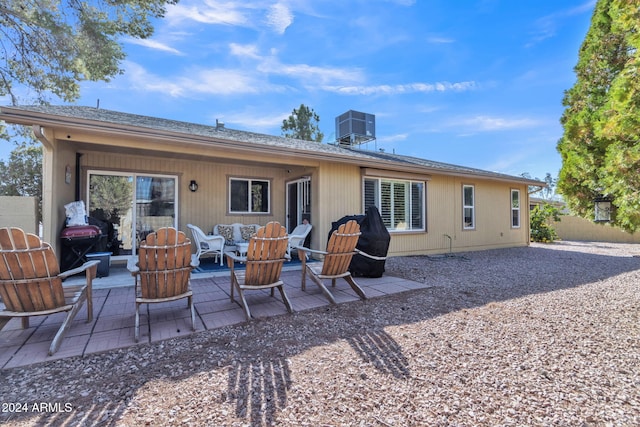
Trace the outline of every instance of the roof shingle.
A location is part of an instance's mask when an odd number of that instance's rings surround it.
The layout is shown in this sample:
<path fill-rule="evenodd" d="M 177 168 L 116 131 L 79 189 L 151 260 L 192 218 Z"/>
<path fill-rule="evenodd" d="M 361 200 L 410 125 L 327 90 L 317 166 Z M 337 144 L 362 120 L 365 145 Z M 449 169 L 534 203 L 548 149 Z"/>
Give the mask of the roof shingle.
<path fill-rule="evenodd" d="M 31 106 L 0 107 L 0 119 L 11 120 L 11 112 L 31 113 L 36 114 L 89 122 L 146 129 L 164 132 L 245 143 L 265 145 L 321 154 L 346 156 L 364 163 L 368 160 L 383 161 L 392 164 L 424 168 L 426 173 L 439 172 L 449 174 L 475 176 L 491 179 L 507 180 L 526 183 L 530 185 L 545 185 L 541 182 L 521 177 L 414 157 L 385 152 L 342 147 L 338 145 L 321 143 L 263 134 L 223 127 L 199 124 L 121 112 L 85 106 L 54 106 L 35 105 Z"/>

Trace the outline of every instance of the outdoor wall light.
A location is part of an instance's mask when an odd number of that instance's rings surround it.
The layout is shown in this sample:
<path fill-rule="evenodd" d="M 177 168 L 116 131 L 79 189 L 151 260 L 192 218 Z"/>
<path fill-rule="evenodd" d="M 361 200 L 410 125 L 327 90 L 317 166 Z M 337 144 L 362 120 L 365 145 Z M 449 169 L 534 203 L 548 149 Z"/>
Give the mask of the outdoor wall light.
<path fill-rule="evenodd" d="M 611 222 L 611 199 L 606 197 L 598 197 L 594 199 L 595 216 L 594 221 L 597 222 Z"/>
<path fill-rule="evenodd" d="M 192 192 L 196 192 L 198 188 L 198 184 L 197 184 L 196 180 L 191 180 L 189 186 L 190 191 Z"/>

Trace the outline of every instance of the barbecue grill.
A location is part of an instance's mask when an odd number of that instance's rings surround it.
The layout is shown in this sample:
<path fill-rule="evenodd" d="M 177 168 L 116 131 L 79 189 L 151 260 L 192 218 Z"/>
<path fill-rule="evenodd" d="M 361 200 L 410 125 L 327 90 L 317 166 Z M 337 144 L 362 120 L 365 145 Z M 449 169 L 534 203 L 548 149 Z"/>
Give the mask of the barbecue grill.
<path fill-rule="evenodd" d="M 63 246 L 69 250 L 63 251 L 61 263 L 63 271 L 70 270 L 82 264 L 87 261 L 86 255 L 93 250 L 94 250 L 104 237 L 99 227 L 95 225 L 79 225 L 64 228 L 60 234 L 60 238 Z"/>

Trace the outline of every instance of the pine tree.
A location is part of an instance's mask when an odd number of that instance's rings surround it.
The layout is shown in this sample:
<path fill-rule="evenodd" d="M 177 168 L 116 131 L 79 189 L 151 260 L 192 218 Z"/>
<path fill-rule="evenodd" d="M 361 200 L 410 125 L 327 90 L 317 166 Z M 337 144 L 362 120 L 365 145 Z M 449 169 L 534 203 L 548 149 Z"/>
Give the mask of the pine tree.
<path fill-rule="evenodd" d="M 303 104 L 297 109 L 294 108 L 288 119 L 284 120 L 281 128 L 284 137 L 299 139 L 311 141 L 321 142 L 324 136 L 320 130 L 318 124 L 320 119 L 317 113 L 312 109 L 310 109 Z"/>
<path fill-rule="evenodd" d="M 637 168 L 633 171 L 639 157 L 632 154 L 637 151 L 637 126 L 633 135 L 628 116 L 633 114 L 637 125 L 637 105 L 639 92 L 627 89 L 629 85 L 637 81 L 637 57 L 638 21 L 638 8 L 623 0 L 599 0 L 595 7 L 589 30 L 579 52 L 579 60 L 574 70 L 577 78 L 574 86 L 565 93 L 563 104 L 566 108 L 561 119 L 564 131 L 557 147 L 563 161 L 557 187 L 574 213 L 593 218 L 595 198 L 604 196 L 613 198 L 617 212 L 613 222 L 632 232 L 640 223 L 640 217 L 632 218 L 636 215 L 627 208 L 629 195 L 636 194 L 635 201 L 630 204 L 637 203 L 637 185 L 631 185 L 637 178 Z M 628 29 L 634 29 L 635 33 L 631 34 Z"/>

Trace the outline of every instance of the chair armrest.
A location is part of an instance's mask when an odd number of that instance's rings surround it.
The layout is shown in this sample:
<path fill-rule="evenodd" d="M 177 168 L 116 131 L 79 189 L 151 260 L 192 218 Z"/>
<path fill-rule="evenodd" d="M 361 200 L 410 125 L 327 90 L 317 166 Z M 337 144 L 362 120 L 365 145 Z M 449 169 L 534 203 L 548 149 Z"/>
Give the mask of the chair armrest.
<path fill-rule="evenodd" d="M 133 256 L 128 258 L 127 263 L 127 268 L 131 273 L 132 275 L 136 275 L 139 271 L 138 261 L 138 257 L 137 256 Z"/>
<path fill-rule="evenodd" d="M 383 261 L 387 259 L 387 256 L 383 257 L 371 255 L 358 249 L 354 249 L 356 253 L 365 257 L 375 260 Z"/>
<path fill-rule="evenodd" d="M 216 244 L 216 243 L 222 247 L 224 247 L 225 243 L 225 239 L 223 236 L 219 235 L 207 235 L 202 238 L 202 242 L 208 244 Z"/>
<path fill-rule="evenodd" d="M 245 256 L 240 256 L 232 252 L 225 252 L 225 256 L 226 256 L 228 260 L 231 259 L 238 262 L 245 262 L 247 261 L 247 257 Z"/>
<path fill-rule="evenodd" d="M 97 265 L 101 262 L 98 260 L 91 260 L 93 261 L 88 261 L 86 262 L 82 265 L 76 268 L 69 270 L 66 271 L 59 274 L 59 277 L 63 279 L 74 275 L 85 271 L 89 268 L 95 265 Z"/>
<path fill-rule="evenodd" d="M 303 246 L 305 238 L 302 236 L 293 236 L 291 235 L 287 237 L 289 238 L 288 243 L 289 248 L 294 248 L 294 250 L 296 246 Z"/>
<path fill-rule="evenodd" d="M 199 259 L 196 254 L 194 254 L 191 256 L 191 260 L 190 264 L 192 268 L 196 268 L 199 267 L 200 262 Z"/>
<path fill-rule="evenodd" d="M 327 255 L 328 253 L 329 252 L 319 250 L 315 250 L 301 246 L 297 246 L 292 248 L 295 249 L 299 251 L 314 253 L 318 254 Z"/>
<path fill-rule="evenodd" d="M 230 270 L 230 272 L 232 280 L 233 280 L 234 274 L 234 269 L 235 263 L 236 261 L 241 262 L 246 262 L 246 256 L 242 257 L 237 255 L 233 252 L 225 252 L 225 256 L 227 257 L 227 263 Z"/>

